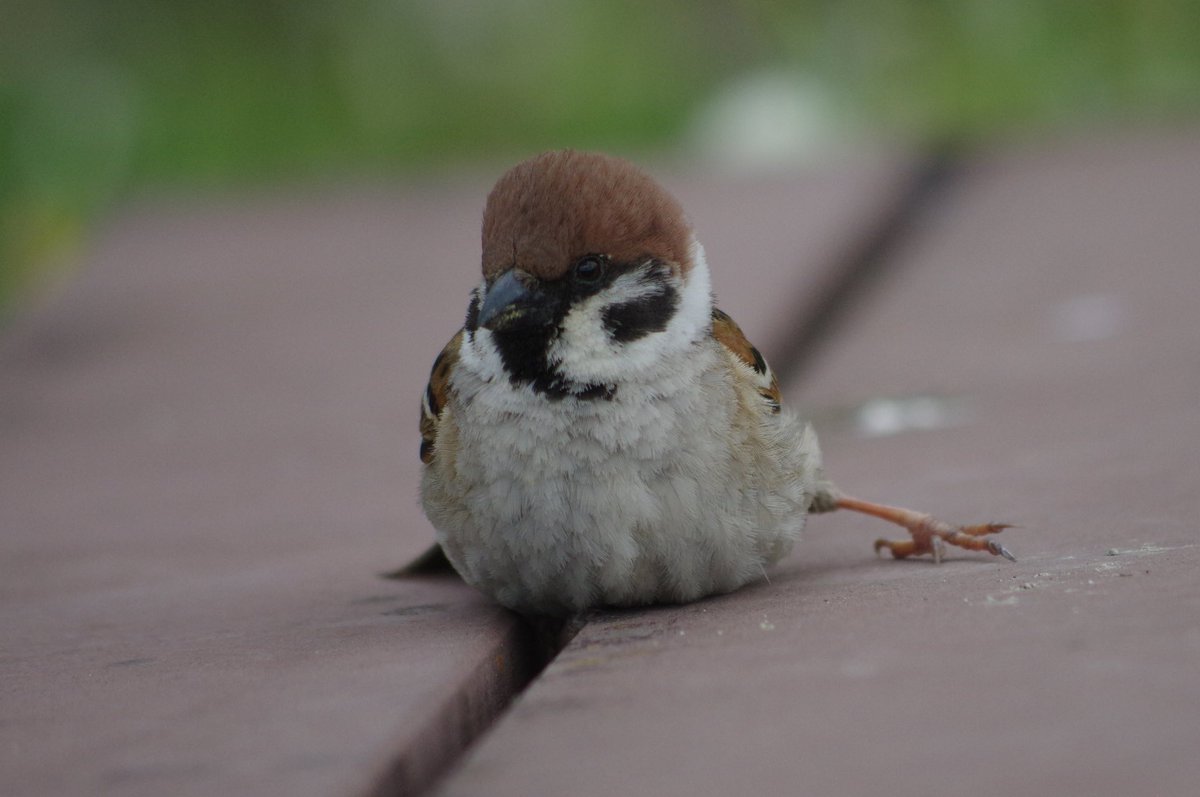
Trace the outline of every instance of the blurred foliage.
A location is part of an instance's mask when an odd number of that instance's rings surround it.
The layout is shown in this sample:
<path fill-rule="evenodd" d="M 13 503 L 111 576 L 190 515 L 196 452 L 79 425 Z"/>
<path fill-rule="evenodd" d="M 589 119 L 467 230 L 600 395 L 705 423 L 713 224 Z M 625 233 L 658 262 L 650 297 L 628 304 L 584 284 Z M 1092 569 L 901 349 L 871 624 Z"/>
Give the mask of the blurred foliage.
<path fill-rule="evenodd" d="M 996 2 L 992 0 L 728 0 L 645 2 L 630 0 L 348 0 L 342 3 L 290 0 L 0 0 L 0 304 L 42 264 L 60 258 L 93 215 L 132 190 L 149 185 L 189 186 L 304 179 L 334 174 L 390 174 L 435 169 L 462 158 L 495 157 L 562 145 L 616 149 L 664 148 L 676 143 L 699 106 L 724 82 L 757 70 L 783 69 L 820 83 L 863 129 L 910 137 L 967 140 L 1038 127 L 1192 116 L 1200 107 L 1200 3 L 1177 0 L 1093 0 L 1089 2 Z"/>

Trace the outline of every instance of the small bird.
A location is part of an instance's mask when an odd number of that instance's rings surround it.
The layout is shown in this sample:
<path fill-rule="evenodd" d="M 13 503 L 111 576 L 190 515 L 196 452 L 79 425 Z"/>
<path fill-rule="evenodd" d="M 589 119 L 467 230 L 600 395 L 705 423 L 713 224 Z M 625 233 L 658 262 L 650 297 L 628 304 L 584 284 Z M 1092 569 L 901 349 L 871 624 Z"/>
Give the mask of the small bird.
<path fill-rule="evenodd" d="M 839 491 L 825 476 L 813 428 L 783 406 L 777 378 L 729 315 L 715 308 L 705 253 L 677 201 L 657 182 L 624 159 L 564 149 L 532 157 L 503 174 L 487 198 L 482 227 L 482 279 L 472 292 L 463 326 L 436 359 L 421 406 L 422 503 L 444 555 L 466 581 L 505 606 L 525 614 L 563 616 L 597 607 L 686 602 L 741 588 L 790 551 L 810 514 L 844 508 L 873 515 L 908 528 L 910 539 L 876 541 L 898 558 L 928 553 L 940 562 L 945 543 L 1013 558 L 993 537 L 1007 524 L 953 526 L 914 511 L 859 500 Z"/>

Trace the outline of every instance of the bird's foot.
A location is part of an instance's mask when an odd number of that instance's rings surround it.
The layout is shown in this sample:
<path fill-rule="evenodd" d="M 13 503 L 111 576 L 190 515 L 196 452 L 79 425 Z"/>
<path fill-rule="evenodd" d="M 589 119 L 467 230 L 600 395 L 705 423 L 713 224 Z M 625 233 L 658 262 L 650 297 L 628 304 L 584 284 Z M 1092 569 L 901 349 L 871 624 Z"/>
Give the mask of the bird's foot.
<path fill-rule="evenodd" d="M 946 544 L 974 551 L 985 551 L 1015 562 L 1015 556 L 1006 548 L 990 536 L 1013 526 L 1002 523 L 989 523 L 959 526 L 953 526 L 929 515 L 902 508 L 867 502 L 841 495 L 838 500 L 837 508 L 848 509 L 872 515 L 904 527 L 909 531 L 911 538 L 906 540 L 877 539 L 873 546 L 878 554 L 885 548 L 889 550 L 894 558 L 900 559 L 930 553 L 937 564 L 945 557 Z"/>
<path fill-rule="evenodd" d="M 1012 526 L 1008 524 L 992 523 L 955 527 L 924 514 L 922 519 L 910 526 L 902 523 L 910 531 L 911 539 L 901 540 L 877 539 L 873 545 L 877 554 L 884 548 L 888 549 L 894 558 L 900 559 L 915 555 L 932 554 L 935 563 L 940 563 L 945 556 L 945 546 L 949 544 L 969 550 L 986 551 L 1015 562 L 1016 558 L 1011 552 L 997 541 L 986 536 L 997 533 Z"/>

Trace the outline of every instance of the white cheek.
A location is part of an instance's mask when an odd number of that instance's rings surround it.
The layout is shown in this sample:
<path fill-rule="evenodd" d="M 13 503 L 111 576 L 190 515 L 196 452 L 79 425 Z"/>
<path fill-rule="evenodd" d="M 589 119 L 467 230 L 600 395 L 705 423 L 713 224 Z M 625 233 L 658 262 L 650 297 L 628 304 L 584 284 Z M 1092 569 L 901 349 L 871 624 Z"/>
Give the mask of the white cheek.
<path fill-rule="evenodd" d="M 507 375 L 497 347 L 489 330 L 480 328 L 475 331 L 462 347 L 460 357 L 463 365 L 484 381 L 507 380 Z"/>
<path fill-rule="evenodd" d="M 604 313 L 609 308 L 652 295 L 659 290 L 656 286 L 646 284 L 632 273 L 617 279 L 610 288 L 574 306 L 563 320 L 560 334 L 548 353 L 550 362 L 558 366 L 568 378 L 587 376 L 584 381 L 612 381 L 610 376 L 629 372 L 629 345 L 615 342 L 605 329 Z M 675 284 L 676 291 L 683 286 Z"/>
<path fill-rule="evenodd" d="M 491 331 L 483 328 L 477 328 L 473 333 L 468 332 L 460 351 L 460 359 L 464 367 L 486 382 L 501 380 L 507 381 L 508 377 Z M 487 285 L 485 280 L 473 292 L 473 300 L 481 306 L 486 295 Z"/>
<path fill-rule="evenodd" d="M 654 292 L 655 288 L 640 282 L 632 275 L 623 276 L 609 289 L 574 307 L 564 320 L 562 333 L 549 350 L 549 358 L 566 378 L 579 383 L 619 383 L 654 375 L 663 358 L 681 352 L 702 336 L 711 324 L 711 284 L 702 246 L 693 240 L 691 253 L 693 265 L 686 283 L 676 279 L 673 284 L 679 296 L 679 304 L 665 329 L 628 343 L 617 342 L 606 332 L 603 315 L 606 308 L 632 301 Z"/>

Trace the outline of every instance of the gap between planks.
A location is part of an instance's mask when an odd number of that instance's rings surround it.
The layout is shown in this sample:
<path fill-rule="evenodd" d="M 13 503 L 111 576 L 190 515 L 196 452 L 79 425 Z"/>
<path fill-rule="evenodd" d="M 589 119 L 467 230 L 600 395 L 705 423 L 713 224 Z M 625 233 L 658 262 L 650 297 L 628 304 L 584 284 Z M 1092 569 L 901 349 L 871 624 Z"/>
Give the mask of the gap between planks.
<path fill-rule="evenodd" d="M 363 794 L 367 797 L 404 797 L 427 794 L 462 758 L 467 749 L 494 725 L 514 699 L 524 691 L 583 627 L 584 617 L 568 620 L 516 617 L 509 629 L 490 654 L 482 660 L 454 693 L 447 698 L 429 723 L 415 737 L 419 740 L 387 759 Z M 458 578 L 450 573 L 438 578 Z"/>

